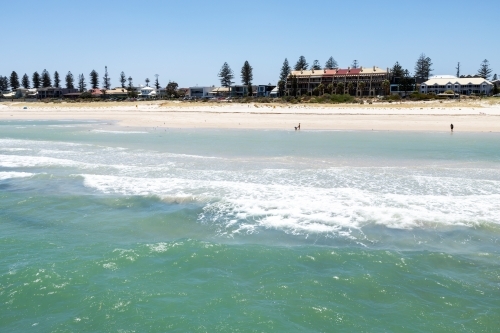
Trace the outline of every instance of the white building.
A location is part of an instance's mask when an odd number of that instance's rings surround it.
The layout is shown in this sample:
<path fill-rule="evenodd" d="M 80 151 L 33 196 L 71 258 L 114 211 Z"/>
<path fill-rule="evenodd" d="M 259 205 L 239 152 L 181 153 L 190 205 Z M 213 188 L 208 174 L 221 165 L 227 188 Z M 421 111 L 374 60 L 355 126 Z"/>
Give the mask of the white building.
<path fill-rule="evenodd" d="M 490 95 L 494 85 L 488 80 L 481 78 L 458 78 L 454 76 L 446 75 L 441 76 L 436 76 L 432 77 L 427 81 L 421 84 L 420 89 L 420 93 L 432 93 L 439 94 L 451 90 L 456 94 L 467 95 L 475 94 L 478 95 L 483 94 Z"/>
<path fill-rule="evenodd" d="M 138 97 L 141 98 L 155 98 L 157 97 L 157 93 L 155 88 L 147 86 L 141 86 L 138 91 Z"/>
<path fill-rule="evenodd" d="M 196 86 L 198 87 L 189 87 L 186 95 L 193 98 L 203 98 L 211 96 L 208 94 L 215 88 L 213 87 L 200 87 Z"/>

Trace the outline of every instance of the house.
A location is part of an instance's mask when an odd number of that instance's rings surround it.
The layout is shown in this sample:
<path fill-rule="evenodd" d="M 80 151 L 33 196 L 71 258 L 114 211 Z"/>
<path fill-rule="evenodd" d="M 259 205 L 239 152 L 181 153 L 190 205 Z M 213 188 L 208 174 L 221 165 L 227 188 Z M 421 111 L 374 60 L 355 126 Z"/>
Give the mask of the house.
<path fill-rule="evenodd" d="M 235 85 L 230 87 L 230 95 L 233 97 L 244 97 L 248 96 L 249 92 L 248 90 L 248 86 L 244 85 Z M 257 86 L 252 86 L 252 95 L 256 95 L 257 93 Z"/>
<path fill-rule="evenodd" d="M 274 98 L 280 97 L 277 95 L 279 95 L 279 91 L 278 87 L 274 87 L 276 88 L 272 88 L 274 89 L 270 92 L 269 97 Z"/>
<path fill-rule="evenodd" d="M 18 88 L 16 91 L 15 97 L 18 98 L 32 98 L 36 99 L 37 97 L 37 89 L 35 88 L 28 89 L 24 88 Z"/>
<path fill-rule="evenodd" d="M 216 97 L 225 97 L 229 96 L 230 88 L 228 87 L 214 87 L 209 93 L 208 92 L 209 96 Z"/>
<path fill-rule="evenodd" d="M 186 95 L 192 98 L 202 98 L 209 97 L 210 92 L 216 88 L 212 86 L 213 87 L 189 87 Z"/>
<path fill-rule="evenodd" d="M 62 98 L 65 94 L 78 92 L 78 90 L 76 89 L 71 89 L 56 87 L 46 87 L 44 88 L 38 88 L 37 91 L 37 98 L 39 99 L 52 98 Z"/>
<path fill-rule="evenodd" d="M 155 98 L 157 97 L 157 93 L 155 88 L 147 86 L 141 86 L 139 90 L 138 91 L 138 97 L 140 98 L 144 98 L 148 99 L 151 98 Z"/>
<path fill-rule="evenodd" d="M 371 67 L 367 67 L 340 69 L 342 68 L 329 69 L 292 71 L 287 79 L 286 86 L 286 94 L 291 95 L 293 91 L 298 95 L 307 95 L 312 94 L 315 89 L 321 87 L 325 89 L 331 84 L 333 87 L 333 93 L 345 94 L 348 93 L 354 94 L 357 96 L 374 96 L 384 94 L 383 82 L 389 79 L 389 69 L 385 70 L 375 66 Z"/>
<path fill-rule="evenodd" d="M 128 94 L 128 92 L 126 88 L 118 87 L 116 87 L 112 89 L 106 91 L 105 94 L 109 98 L 127 98 Z"/>
<path fill-rule="evenodd" d="M 257 97 L 269 97 L 271 92 L 277 86 L 269 84 L 267 85 L 258 85 L 257 88 Z"/>
<path fill-rule="evenodd" d="M 429 93 L 440 94 L 450 90 L 456 94 L 469 95 L 475 94 L 476 95 L 482 94 L 487 95 L 491 94 L 494 85 L 489 81 L 480 77 L 464 77 L 458 78 L 454 76 L 436 76 L 429 79 L 429 80 L 421 84 L 420 89 L 420 93 Z"/>

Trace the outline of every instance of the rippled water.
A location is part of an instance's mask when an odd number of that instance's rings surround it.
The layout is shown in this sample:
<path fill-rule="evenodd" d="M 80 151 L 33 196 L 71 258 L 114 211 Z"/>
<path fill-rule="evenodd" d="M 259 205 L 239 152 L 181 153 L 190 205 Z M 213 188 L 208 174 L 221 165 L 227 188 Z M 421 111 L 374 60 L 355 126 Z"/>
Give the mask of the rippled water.
<path fill-rule="evenodd" d="M 98 122 L 38 122 L 0 122 L 0 329 L 11 332 L 38 331 L 111 331 L 126 332 L 159 331 L 312 331 L 495 332 L 500 314 L 500 277 L 498 239 L 500 232 L 500 135 L 493 133 L 435 133 L 215 130 L 125 129 Z"/>

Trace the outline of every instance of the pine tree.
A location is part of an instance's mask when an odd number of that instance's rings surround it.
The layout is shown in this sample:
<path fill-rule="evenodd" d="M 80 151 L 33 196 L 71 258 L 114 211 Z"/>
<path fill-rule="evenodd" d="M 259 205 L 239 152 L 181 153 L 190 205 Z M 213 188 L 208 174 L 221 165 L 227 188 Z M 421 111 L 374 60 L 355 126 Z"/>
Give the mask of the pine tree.
<path fill-rule="evenodd" d="M 120 79 L 121 87 L 124 88 L 125 88 L 125 84 L 127 80 L 126 77 L 125 73 L 122 71 L 120 75 Z"/>
<path fill-rule="evenodd" d="M 155 87 L 156 89 L 160 89 L 160 86 L 158 78 L 160 76 L 157 74 L 155 74 L 155 79 L 156 77 L 155 82 Z"/>
<path fill-rule="evenodd" d="M 285 59 L 282 66 L 280 74 L 280 81 L 286 82 L 291 71 L 287 58 L 285 58 Z"/>
<path fill-rule="evenodd" d="M 78 89 L 80 93 L 83 93 L 86 89 L 86 84 L 84 75 L 83 73 L 79 75 L 78 80 Z"/>
<path fill-rule="evenodd" d="M 54 87 L 56 88 L 60 88 L 60 79 L 59 74 L 56 70 L 54 73 Z"/>
<path fill-rule="evenodd" d="M 22 78 L 22 84 L 23 88 L 28 89 L 30 88 L 30 81 L 28 75 L 25 73 Z"/>
<path fill-rule="evenodd" d="M 318 60 L 314 60 L 312 66 L 311 64 L 311 69 L 314 70 L 320 70 L 322 69 L 320 64 Z"/>
<path fill-rule="evenodd" d="M 492 80 L 494 81 L 498 80 L 497 75 L 498 74 L 494 74 Z"/>
<path fill-rule="evenodd" d="M 352 62 L 351 67 L 353 69 L 357 69 L 359 67 L 358 62 L 357 60 L 353 60 L 353 64 Z"/>
<path fill-rule="evenodd" d="M 9 87 L 9 82 L 8 78 L 4 76 L 0 76 L 0 94 L 3 91 L 7 91 Z"/>
<path fill-rule="evenodd" d="M 44 88 L 51 87 L 52 85 L 52 83 L 50 75 L 48 71 L 44 69 L 42 72 L 41 77 L 41 81 L 43 89 Z"/>
<path fill-rule="evenodd" d="M 14 71 L 13 71 L 10 76 L 10 84 L 11 88 L 13 91 L 18 89 L 20 87 L 19 80 L 17 73 Z"/>
<path fill-rule="evenodd" d="M 247 86 L 248 94 L 250 97 L 252 94 L 252 87 L 253 73 L 253 69 L 251 65 L 250 65 L 248 61 L 246 61 L 241 69 L 241 80 L 242 84 Z"/>
<path fill-rule="evenodd" d="M 133 79 L 130 75 L 128 78 L 128 90 L 131 91 L 132 91 L 134 87 L 133 86 Z"/>
<path fill-rule="evenodd" d="M 338 64 L 337 63 L 333 57 L 330 57 L 325 64 L 325 69 L 331 69 L 338 68 Z"/>
<path fill-rule="evenodd" d="M 460 76 L 460 62 L 458 62 L 456 69 L 457 70 L 456 75 L 457 78 L 461 77 Z"/>
<path fill-rule="evenodd" d="M 99 77 L 98 73 L 94 70 L 92 70 L 90 74 L 90 84 L 92 89 L 98 89 L 99 85 Z"/>
<path fill-rule="evenodd" d="M 147 87 L 149 87 L 149 85 L 150 79 L 148 78 L 146 78 L 145 81 Z"/>
<path fill-rule="evenodd" d="M 490 67 L 489 62 L 486 58 L 481 64 L 479 69 L 477 73 L 479 76 L 485 79 L 487 79 L 491 76 L 492 70 Z"/>
<path fill-rule="evenodd" d="M 223 87 L 230 87 L 233 82 L 231 81 L 234 77 L 233 71 L 231 69 L 229 65 L 225 62 L 222 67 L 218 75 L 220 79 L 221 85 Z"/>
<path fill-rule="evenodd" d="M 40 74 L 36 71 L 35 71 L 32 76 L 33 88 L 37 89 L 40 88 L 41 83 Z"/>
<path fill-rule="evenodd" d="M 105 73 L 103 77 L 103 90 L 109 90 L 111 86 L 110 78 L 108 74 L 107 67 L 106 65 L 105 67 Z"/>
<path fill-rule="evenodd" d="M 428 57 L 423 53 L 422 53 L 417 60 L 416 64 L 415 65 L 415 77 L 419 78 L 423 80 L 428 80 L 429 77 L 433 69 L 431 68 L 432 64 L 431 59 Z"/>
<path fill-rule="evenodd" d="M 69 71 L 66 76 L 65 78 L 66 86 L 67 89 L 74 89 L 74 78 L 71 72 Z"/>
<path fill-rule="evenodd" d="M 294 68 L 296 71 L 307 70 L 308 66 L 308 64 L 304 56 L 300 56 Z"/>
<path fill-rule="evenodd" d="M 403 75 L 403 69 L 399 62 L 396 62 L 391 70 L 392 77 L 393 79 L 397 78 L 401 78 Z"/>

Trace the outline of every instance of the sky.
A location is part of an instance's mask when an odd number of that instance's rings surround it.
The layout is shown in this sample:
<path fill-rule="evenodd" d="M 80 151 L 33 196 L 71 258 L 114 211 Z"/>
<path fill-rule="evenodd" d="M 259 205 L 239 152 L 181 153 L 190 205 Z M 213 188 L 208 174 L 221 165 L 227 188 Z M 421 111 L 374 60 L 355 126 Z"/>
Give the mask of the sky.
<path fill-rule="evenodd" d="M 203 1 L 199 0 L 170 1 L 166 0 L 132 1 L 128 0 L 112 1 L 36 0 L 10 1 L 4 0 L 0 5 L 3 26 L 0 45 L 0 75 L 9 76 L 13 70 L 20 76 L 47 69 L 51 74 L 57 70 L 62 78 L 70 70 L 75 77 L 82 72 L 88 81 L 89 73 L 94 69 L 102 76 L 107 65 L 112 86 L 119 86 L 120 71 L 133 78 L 135 85 L 143 84 L 146 77 L 153 81 L 158 73 L 160 85 L 164 86 L 170 81 L 176 81 L 180 87 L 221 85 L 217 74 L 225 61 L 234 71 L 236 84 L 241 83 L 240 70 L 246 60 L 253 68 L 254 84 L 276 84 L 285 57 L 292 67 L 302 54 L 310 64 L 317 59 L 323 65 L 331 55 L 345 69 L 356 59 L 361 66 L 392 67 L 396 61 L 412 73 L 418 56 L 423 53 L 433 60 L 433 74 L 456 75 L 456 63 L 460 62 L 461 74 L 475 74 L 484 59 L 488 59 L 494 73 L 500 73 L 499 0 L 484 0 L 480 2 L 460 0 L 411 1 L 405 0 L 359 0 L 355 1 L 323 0 L 228 1 L 224 0 Z"/>

